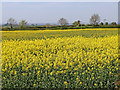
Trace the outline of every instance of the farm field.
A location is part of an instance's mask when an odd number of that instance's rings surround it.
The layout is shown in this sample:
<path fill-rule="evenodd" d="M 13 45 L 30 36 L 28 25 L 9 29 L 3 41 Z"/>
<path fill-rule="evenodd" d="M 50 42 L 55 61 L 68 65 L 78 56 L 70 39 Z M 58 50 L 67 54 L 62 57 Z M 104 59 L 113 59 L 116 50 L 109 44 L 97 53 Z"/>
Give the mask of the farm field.
<path fill-rule="evenodd" d="M 118 74 L 120 60 L 119 62 L 118 57 L 118 29 L 109 28 L 103 29 L 101 29 L 97 28 L 99 29 L 95 29 L 73 30 L 52 30 L 24 31 L 2 31 L 2 83 L 2 87 L 7 88 L 17 88 L 15 87 L 22 88 L 28 88 L 32 87 L 41 88 L 111 88 L 115 87 L 113 82 L 118 78 L 117 72 Z"/>

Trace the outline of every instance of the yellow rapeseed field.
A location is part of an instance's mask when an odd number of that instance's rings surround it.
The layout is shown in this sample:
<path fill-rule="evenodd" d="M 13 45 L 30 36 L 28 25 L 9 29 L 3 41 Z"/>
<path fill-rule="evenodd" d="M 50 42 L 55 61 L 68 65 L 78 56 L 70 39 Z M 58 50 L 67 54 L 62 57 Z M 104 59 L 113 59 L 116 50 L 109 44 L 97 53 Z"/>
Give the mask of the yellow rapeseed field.
<path fill-rule="evenodd" d="M 28 88 L 32 87 L 47 88 L 56 88 L 54 87 L 61 88 L 110 88 L 114 87 L 114 86 L 113 82 L 118 78 L 117 74 L 119 66 L 120 61 L 119 63 L 117 52 L 118 54 L 118 35 L 113 35 L 111 36 L 107 35 L 103 37 L 101 37 L 95 38 L 93 34 L 93 36 L 88 38 L 86 37 L 79 36 L 69 37 L 63 36 L 65 37 L 57 37 L 57 33 L 53 38 L 51 38 L 44 36 L 44 38 L 38 39 L 37 38 L 32 40 L 33 39 L 8 39 L 10 40 L 4 39 L 2 42 L 2 66 L 3 86 L 4 88 L 13 87 L 19 87 L 24 88 L 24 87 Z M 21 34 L 24 33 L 21 30 Z M 10 36 L 5 35 L 8 37 Z M 28 33 L 30 32 L 29 30 Z"/>

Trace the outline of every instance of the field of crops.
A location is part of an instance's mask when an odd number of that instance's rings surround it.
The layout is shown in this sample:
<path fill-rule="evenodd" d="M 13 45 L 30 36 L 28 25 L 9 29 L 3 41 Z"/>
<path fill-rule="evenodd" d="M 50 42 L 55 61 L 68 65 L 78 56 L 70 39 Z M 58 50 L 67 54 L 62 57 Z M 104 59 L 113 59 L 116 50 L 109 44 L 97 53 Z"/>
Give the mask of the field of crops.
<path fill-rule="evenodd" d="M 18 87 L 25 88 L 35 87 L 38 88 L 56 88 L 54 87 L 61 88 L 113 88 L 114 86 L 113 82 L 117 79 L 118 79 L 118 75 L 117 74 L 119 69 L 119 65 L 120 61 L 118 59 L 118 31 L 119 30 L 110 28 L 111 29 L 105 29 L 83 30 L 63 30 L 65 31 L 60 30 L 56 31 L 52 30 L 42 31 L 3 31 L 2 34 L 2 86 L 5 88 L 9 88 L 7 87 L 14 88 Z"/>

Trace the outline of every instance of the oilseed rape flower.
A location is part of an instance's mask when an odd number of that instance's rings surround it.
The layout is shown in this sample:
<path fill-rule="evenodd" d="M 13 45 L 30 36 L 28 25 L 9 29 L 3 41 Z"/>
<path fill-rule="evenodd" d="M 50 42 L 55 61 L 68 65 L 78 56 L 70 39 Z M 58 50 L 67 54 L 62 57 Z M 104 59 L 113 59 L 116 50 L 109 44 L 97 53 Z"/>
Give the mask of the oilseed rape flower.
<path fill-rule="evenodd" d="M 109 31 L 110 29 L 107 31 L 89 31 L 81 31 L 77 30 L 73 31 L 72 30 L 62 31 L 37 31 L 33 32 L 27 31 L 3 32 L 2 49 L 2 69 L 3 87 L 9 87 L 13 88 L 20 87 L 31 87 L 52 88 L 58 88 L 56 87 L 62 88 L 60 87 L 69 88 L 73 87 L 80 88 L 78 87 L 87 88 L 93 87 L 98 88 L 104 88 L 108 86 L 108 85 L 111 87 L 115 87 L 111 84 L 115 81 L 114 80 L 118 78 L 116 75 L 119 69 L 119 64 L 118 55 L 115 53 L 118 53 L 118 37 L 115 31 Z M 96 32 L 99 32 L 99 36 L 100 35 L 105 37 L 102 37 L 96 36 Z M 109 33 L 106 36 L 105 33 Z M 55 34 L 52 36 L 51 38 L 51 34 Z M 110 82 L 108 83 L 104 82 L 106 81 Z M 59 37 L 57 36 L 59 33 Z M 70 35 L 66 34 L 69 33 Z"/>
<path fill-rule="evenodd" d="M 76 78 L 76 81 L 80 80 L 78 79 L 80 78 Z"/>
<path fill-rule="evenodd" d="M 69 83 L 66 81 L 63 83 L 66 85 Z"/>

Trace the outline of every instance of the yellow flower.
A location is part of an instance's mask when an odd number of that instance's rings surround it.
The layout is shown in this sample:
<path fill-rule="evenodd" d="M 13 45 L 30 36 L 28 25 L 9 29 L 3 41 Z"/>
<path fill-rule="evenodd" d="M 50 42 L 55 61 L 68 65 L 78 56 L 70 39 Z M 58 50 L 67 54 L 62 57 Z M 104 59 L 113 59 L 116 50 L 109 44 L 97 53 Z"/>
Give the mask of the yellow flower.
<path fill-rule="evenodd" d="M 75 71 L 74 75 L 78 74 L 76 73 Z"/>
<path fill-rule="evenodd" d="M 94 85 L 95 86 L 97 86 L 96 82 Z"/>
<path fill-rule="evenodd" d="M 95 36 L 94 34 L 88 38 L 80 36 L 68 37 L 64 36 L 67 30 L 53 30 L 46 30 L 48 31 L 33 31 L 35 32 L 27 31 L 19 31 L 20 33 L 17 31 L 14 32 L 12 31 L 3 32 L 3 36 L 2 43 L 0 42 L 2 49 L 2 72 L 3 76 L 9 77 L 9 76 L 14 77 L 13 74 L 15 75 L 16 79 L 19 78 L 18 72 L 16 71 L 24 71 L 27 73 L 22 73 L 23 77 L 29 74 L 27 77 L 31 76 L 31 74 L 35 75 L 38 81 L 44 84 L 43 79 L 43 78 L 39 79 L 39 75 L 46 77 L 49 75 L 50 79 L 53 79 L 53 82 L 58 80 L 56 79 L 59 79 L 52 76 L 56 73 L 56 77 L 60 77 L 58 75 L 60 74 L 62 79 L 66 78 L 65 77 L 64 74 L 67 74 L 69 71 L 71 76 L 76 76 L 75 81 L 80 84 L 82 85 L 85 81 L 81 80 L 83 76 L 85 78 L 87 75 L 84 74 L 91 74 L 91 78 L 87 77 L 86 80 L 92 79 L 93 80 L 98 78 L 101 79 L 103 73 L 104 74 L 103 76 L 108 74 L 108 72 L 103 72 L 107 69 L 109 70 L 109 74 L 112 75 L 119 69 L 119 63 L 118 54 L 114 54 L 118 52 L 118 35 L 109 36 L 105 37 L 101 37 L 95 38 L 96 34 Z M 54 32 L 53 36 L 56 38 L 49 38 L 47 37 L 52 36 L 48 34 L 52 32 Z M 63 80 L 63 84 L 67 87 L 68 83 L 66 79 L 65 83 Z M 73 32 L 70 34 L 75 34 L 77 33 L 72 30 L 68 30 Z M 77 30 L 78 33 L 85 34 L 81 32 L 83 31 Z M 43 40 L 42 36 L 43 32 L 44 32 L 45 35 Z M 61 36 L 63 32 L 64 37 L 58 37 L 58 35 Z M 9 78 L 3 77 L 3 81 Z M 34 37 L 39 39 L 31 39 L 31 37 Z M 100 33 L 99 36 L 100 36 L 105 33 Z M 96 84 L 93 84 L 93 86 L 97 86 L 97 82 Z M 37 84 L 32 83 L 35 87 Z M 93 29 L 96 30 L 102 30 L 100 29 Z M 113 61 L 114 65 L 111 63 Z M 80 80 L 84 82 L 79 82 Z M 20 38 L 20 40 L 18 39 L 16 38 Z M 81 73 L 77 72 L 81 71 Z M 81 76 L 81 78 L 77 77 Z M 103 79 L 107 79 L 105 78 L 103 77 Z M 112 29 L 107 29 L 110 30 Z M 101 72 L 96 72 L 99 71 Z"/>
<path fill-rule="evenodd" d="M 109 72 L 109 74 L 112 74 L 112 72 Z"/>
<path fill-rule="evenodd" d="M 17 73 L 15 70 L 14 74 L 16 75 Z"/>
<path fill-rule="evenodd" d="M 78 79 L 80 78 L 76 78 L 76 81 L 80 80 Z"/>
<path fill-rule="evenodd" d="M 35 82 L 34 85 L 35 86 L 36 86 Z"/>
<path fill-rule="evenodd" d="M 2 78 L 5 79 L 5 77 Z"/>
<path fill-rule="evenodd" d="M 23 76 L 27 75 L 27 73 L 23 73 L 22 72 Z"/>
<path fill-rule="evenodd" d="M 66 85 L 69 83 L 66 81 L 63 83 Z"/>
<path fill-rule="evenodd" d="M 82 84 L 82 82 L 79 83 Z"/>
<path fill-rule="evenodd" d="M 87 81 L 89 79 L 87 76 Z"/>
<path fill-rule="evenodd" d="M 58 81 L 58 79 L 55 80 Z"/>
<path fill-rule="evenodd" d="M 85 72 L 81 73 L 84 74 L 84 73 Z"/>

